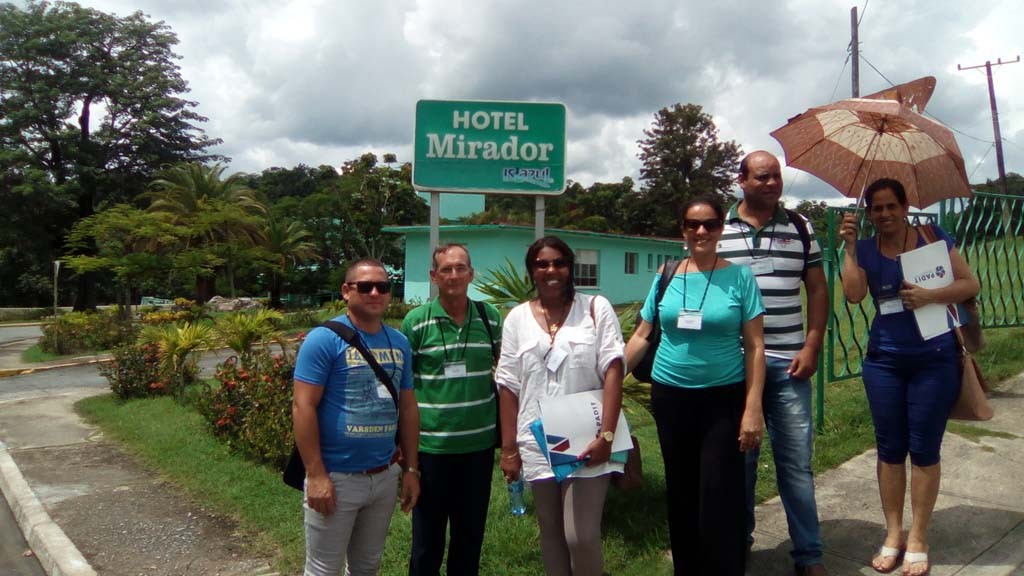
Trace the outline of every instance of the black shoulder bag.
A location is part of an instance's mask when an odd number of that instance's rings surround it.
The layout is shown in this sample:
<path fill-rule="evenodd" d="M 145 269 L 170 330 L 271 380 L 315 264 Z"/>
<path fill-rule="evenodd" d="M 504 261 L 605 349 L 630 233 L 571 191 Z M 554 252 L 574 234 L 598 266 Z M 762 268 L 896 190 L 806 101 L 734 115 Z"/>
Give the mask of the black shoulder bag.
<path fill-rule="evenodd" d="M 495 342 L 489 318 L 486 313 L 486 309 L 482 301 L 472 301 L 486 329 L 491 346 L 492 358 L 492 371 L 496 366 L 500 351 L 495 348 Z M 496 447 L 500 448 L 502 435 L 500 416 L 500 397 L 498 389 L 492 373 L 491 383 L 492 391 L 495 397 L 496 415 Z"/>
<path fill-rule="evenodd" d="M 660 343 L 662 333 L 658 308 L 664 296 L 666 290 L 678 268 L 680 261 L 670 260 L 665 263 L 657 289 L 654 305 L 655 312 L 651 332 L 647 337 L 649 345 L 643 357 L 631 372 L 634 377 L 641 382 L 650 383 L 652 379 L 651 374 L 657 349 Z M 636 326 L 643 320 L 639 311 L 636 318 Z"/>
<path fill-rule="evenodd" d="M 349 345 L 357 349 L 374 372 L 379 381 L 384 384 L 391 396 L 397 411 L 398 407 L 398 394 L 391 378 L 367 348 L 354 329 L 344 324 L 336 321 L 327 321 L 320 325 L 331 330 Z M 293 449 L 282 475 L 285 484 L 300 491 L 304 490 L 305 467 L 296 444 Z"/>

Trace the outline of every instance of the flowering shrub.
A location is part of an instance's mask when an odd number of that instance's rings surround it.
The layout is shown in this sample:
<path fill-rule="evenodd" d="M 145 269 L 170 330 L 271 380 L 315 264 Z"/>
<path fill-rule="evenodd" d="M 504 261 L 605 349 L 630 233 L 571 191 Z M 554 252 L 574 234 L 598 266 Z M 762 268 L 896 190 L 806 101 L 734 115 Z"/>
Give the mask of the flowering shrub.
<path fill-rule="evenodd" d="M 217 435 L 223 438 L 234 448 L 257 459 L 277 465 L 283 464 L 290 452 L 292 444 L 291 406 L 292 402 L 294 359 L 281 354 L 273 354 L 265 349 L 257 349 L 252 353 L 246 366 L 242 366 L 235 356 L 217 366 L 215 378 L 220 385 L 208 388 L 197 400 L 197 408 L 210 424 Z"/>
<path fill-rule="evenodd" d="M 100 372 L 108 381 L 112 391 L 121 399 L 141 398 L 167 394 L 169 389 L 165 379 L 161 376 L 159 350 L 155 344 L 131 344 L 117 348 L 113 352 L 113 361 L 100 365 Z"/>
<path fill-rule="evenodd" d="M 141 322 L 144 324 L 151 324 L 174 323 L 192 321 L 194 316 L 191 311 L 185 310 L 169 310 L 167 311 L 158 311 L 146 313 L 141 316 Z"/>
<path fill-rule="evenodd" d="M 91 351 L 107 350 L 134 341 L 136 334 L 132 324 L 119 318 L 116 310 L 98 312 L 73 312 L 59 316 L 51 323 L 44 327 L 40 345 L 44 351 L 62 355 Z"/>

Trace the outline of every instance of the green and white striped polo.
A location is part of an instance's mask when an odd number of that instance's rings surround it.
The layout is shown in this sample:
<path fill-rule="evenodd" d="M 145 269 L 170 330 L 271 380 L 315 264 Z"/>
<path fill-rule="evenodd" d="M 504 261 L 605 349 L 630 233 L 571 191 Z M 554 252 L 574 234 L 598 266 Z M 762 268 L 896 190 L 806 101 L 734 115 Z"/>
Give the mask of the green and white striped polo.
<path fill-rule="evenodd" d="M 419 408 L 421 429 L 419 449 L 423 452 L 437 454 L 455 454 L 482 450 L 495 446 L 497 437 L 496 418 L 497 402 L 492 385 L 492 369 L 494 362 L 491 339 L 475 305 L 471 303 L 466 319 L 461 327 L 454 323 L 436 298 L 410 311 L 405 318 L 401 330 L 409 340 L 413 352 L 414 386 Z M 485 303 L 486 320 L 490 325 L 495 353 L 500 350 L 501 316 L 495 307 Z M 457 376 L 445 376 L 445 363 L 465 363 L 465 371 Z"/>

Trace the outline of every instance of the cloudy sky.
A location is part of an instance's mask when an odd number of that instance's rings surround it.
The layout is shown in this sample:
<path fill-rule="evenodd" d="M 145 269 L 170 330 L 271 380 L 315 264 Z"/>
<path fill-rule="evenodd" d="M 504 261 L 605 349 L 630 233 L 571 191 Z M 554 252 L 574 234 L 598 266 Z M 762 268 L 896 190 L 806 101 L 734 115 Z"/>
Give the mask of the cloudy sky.
<path fill-rule="evenodd" d="M 984 70 L 957 71 L 957 67 L 1014 59 L 1022 51 L 1020 27 L 1024 20 L 1024 3 L 1019 0 L 723 0 L 541 1 L 491 2 L 476 0 L 84 0 L 82 4 L 123 15 L 139 10 L 168 24 L 178 35 L 182 70 L 202 114 L 208 117 L 207 134 L 225 140 L 217 151 L 232 158 L 231 171 L 259 171 L 272 166 L 339 164 L 366 151 L 397 153 L 401 162 L 411 160 L 415 101 L 425 98 L 559 101 L 568 106 L 569 177 L 584 184 L 638 176 L 637 141 L 657 110 L 678 102 L 699 104 L 715 118 L 722 138 L 735 140 L 747 151 L 763 148 L 782 155 L 769 132 L 805 109 L 850 96 L 849 11 L 856 4 L 860 10 L 861 94 L 927 75 L 939 80 L 927 112 L 955 129 L 973 184 L 998 177 Z M 1023 62 L 993 68 L 1007 171 L 1024 172 L 1024 98 Z M 787 194 L 799 198 L 835 199 L 838 195 L 821 181 L 794 170 L 786 170 Z"/>

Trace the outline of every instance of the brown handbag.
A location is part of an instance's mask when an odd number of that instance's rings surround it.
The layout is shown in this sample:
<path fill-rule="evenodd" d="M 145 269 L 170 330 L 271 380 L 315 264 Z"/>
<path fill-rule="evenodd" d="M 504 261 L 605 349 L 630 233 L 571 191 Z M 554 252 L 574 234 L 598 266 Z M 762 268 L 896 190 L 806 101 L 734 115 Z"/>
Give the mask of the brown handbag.
<path fill-rule="evenodd" d="M 643 486 L 643 469 L 639 443 L 636 435 L 631 435 L 633 448 L 628 452 L 627 459 L 622 473 L 614 473 L 611 478 L 611 483 L 613 487 L 625 491 L 638 489 Z"/>
<path fill-rule="evenodd" d="M 987 421 L 994 417 L 994 411 L 987 399 L 988 386 L 975 358 L 964 345 L 964 338 L 960 328 L 954 329 L 961 347 L 962 380 L 959 396 L 950 414 L 950 419 L 973 421 Z"/>

